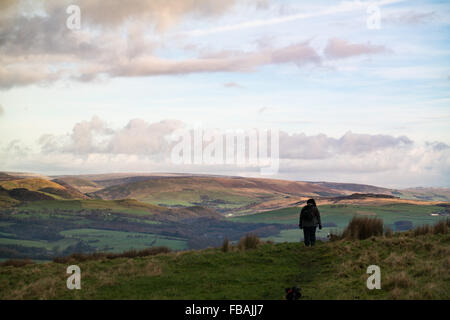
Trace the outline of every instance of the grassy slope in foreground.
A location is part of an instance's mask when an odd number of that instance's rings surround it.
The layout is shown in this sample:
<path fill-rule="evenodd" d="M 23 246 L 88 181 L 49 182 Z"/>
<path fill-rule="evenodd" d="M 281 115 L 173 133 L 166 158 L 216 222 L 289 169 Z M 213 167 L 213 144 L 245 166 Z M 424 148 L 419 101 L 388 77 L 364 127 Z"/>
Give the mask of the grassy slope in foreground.
<path fill-rule="evenodd" d="M 82 289 L 70 291 L 66 287 L 66 265 L 53 263 L 20 267 L 0 267 L 0 299 L 283 299 L 284 288 L 298 284 L 302 289 L 304 299 L 450 299 L 450 234 L 414 236 L 403 233 L 388 237 L 375 237 L 361 241 L 341 241 L 320 243 L 314 248 L 307 248 L 298 243 L 264 244 L 253 250 L 241 251 L 235 249 L 226 253 L 218 249 L 172 253 L 140 258 L 77 262 L 81 269 Z M 373 263 L 381 267 L 381 290 L 370 290 L 366 289 L 367 267 Z"/>

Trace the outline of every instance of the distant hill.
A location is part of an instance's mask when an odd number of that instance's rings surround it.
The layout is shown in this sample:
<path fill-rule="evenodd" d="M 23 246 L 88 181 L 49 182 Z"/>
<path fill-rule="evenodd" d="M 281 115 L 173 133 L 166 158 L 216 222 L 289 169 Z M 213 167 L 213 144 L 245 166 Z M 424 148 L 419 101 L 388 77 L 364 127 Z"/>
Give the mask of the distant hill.
<path fill-rule="evenodd" d="M 1 186 L 6 189 L 21 188 L 25 188 L 32 191 L 37 191 L 44 188 L 60 189 L 64 189 L 64 187 L 50 180 L 45 179 L 41 178 L 25 178 L 23 179 L 19 179 L 3 181 L 0 181 Z"/>
<path fill-rule="evenodd" d="M 49 178 L 33 173 L 0 173 L 0 185 L 6 189 L 23 188 L 52 196 L 56 199 L 84 199 L 93 198 L 109 200 L 134 199 L 147 203 L 166 207 L 177 208 L 197 206 L 207 207 L 224 214 L 244 214 L 295 206 L 301 204 L 309 197 L 313 197 L 324 203 L 339 201 L 334 198 L 344 197 L 340 200 L 352 201 L 346 197 L 356 194 L 373 194 L 384 195 L 412 201 L 450 202 L 450 189 L 442 188 L 418 188 L 398 190 L 362 184 L 329 182 L 308 182 L 284 180 L 211 175 L 166 173 L 119 173 L 63 176 L 56 176 Z M 387 202 L 388 198 L 369 199 L 360 197 L 355 200 Z"/>
<path fill-rule="evenodd" d="M 85 194 L 86 193 L 97 191 L 103 188 L 103 186 L 99 185 L 93 181 L 77 177 L 69 176 L 71 177 L 60 177 L 52 180 L 55 182 L 61 185 L 67 186 L 71 186 L 72 188 L 77 190 L 81 193 Z"/>
<path fill-rule="evenodd" d="M 39 178 L 22 178 L 22 179 L 15 177 L 15 179 L 0 180 L 0 185 L 3 189 L 11 191 L 16 190 L 14 194 L 14 199 L 21 201 L 30 201 L 56 199 L 87 199 L 88 197 L 74 188 L 70 185 L 62 182 L 62 184 L 47 179 Z"/>
<path fill-rule="evenodd" d="M 394 191 L 393 192 L 394 195 L 399 193 L 401 197 L 409 199 L 416 199 L 426 201 L 450 201 L 450 188 L 426 188 L 420 187 L 418 188 L 411 188 Z"/>
<path fill-rule="evenodd" d="M 369 185 L 359 184 L 344 183 L 322 182 L 309 182 L 315 185 L 319 185 L 333 190 L 338 190 L 345 194 L 357 193 L 361 193 L 384 194 L 388 194 L 388 195 L 392 194 L 392 190 L 387 188 L 378 187 Z"/>
<path fill-rule="evenodd" d="M 322 186 L 304 182 L 287 181 L 283 180 L 249 178 L 233 177 L 212 177 L 198 176 L 182 177 L 130 177 L 123 180 L 124 184 L 115 184 L 95 192 L 89 194 L 89 196 L 104 199 L 134 198 L 145 202 L 174 207 L 198 205 L 209 207 L 221 212 L 247 211 L 259 203 L 279 199 L 287 199 L 293 197 L 308 197 L 324 195 L 332 195 L 336 196 L 343 193 Z"/>
<path fill-rule="evenodd" d="M 375 195 L 383 195 L 387 197 L 377 197 L 369 196 L 371 201 L 392 199 L 396 198 L 417 201 L 425 200 L 423 195 L 415 197 L 397 190 L 367 185 L 340 183 L 318 182 L 306 182 L 269 179 L 234 177 L 204 176 L 141 176 L 127 177 L 98 181 L 96 183 L 104 185 L 104 188 L 88 194 L 91 198 L 112 199 L 133 198 L 145 202 L 171 207 L 199 205 L 212 208 L 225 214 L 242 213 L 249 213 L 280 208 L 297 205 L 304 202 L 307 198 L 312 197 L 327 203 L 338 198 L 352 196 L 354 200 L 367 198 L 367 196 L 355 196 L 354 194 Z M 436 197 L 428 200 L 441 201 L 448 201 L 450 194 L 448 199 L 444 196 L 438 199 Z"/>

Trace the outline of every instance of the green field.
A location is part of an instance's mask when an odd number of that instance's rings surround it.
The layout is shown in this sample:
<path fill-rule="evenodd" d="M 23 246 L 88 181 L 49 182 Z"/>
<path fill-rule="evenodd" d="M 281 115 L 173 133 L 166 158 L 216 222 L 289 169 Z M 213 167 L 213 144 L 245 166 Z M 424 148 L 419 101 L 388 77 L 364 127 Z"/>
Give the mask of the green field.
<path fill-rule="evenodd" d="M 154 246 L 166 246 L 175 250 L 182 250 L 187 248 L 186 243 L 183 239 L 166 237 L 159 235 L 139 233 L 91 229 L 74 229 L 72 230 L 62 231 L 61 233 L 66 238 L 71 239 L 82 240 L 95 247 L 100 251 L 107 252 L 121 252 L 132 249 L 138 250 Z"/>
<path fill-rule="evenodd" d="M 181 192 L 155 192 L 142 198 L 138 198 L 143 202 L 157 205 L 174 206 L 186 206 L 201 205 L 214 208 L 219 210 L 222 209 L 234 209 L 244 207 L 250 204 L 255 203 L 255 199 L 247 196 L 243 196 L 232 193 L 222 192 L 223 191 L 185 189 Z M 220 198 L 220 201 L 216 200 Z"/>
<path fill-rule="evenodd" d="M 149 204 L 140 203 L 134 200 L 40 200 L 42 201 L 26 202 L 16 207 L 20 211 L 48 212 L 52 210 L 62 210 L 79 211 L 84 209 L 89 210 L 89 209 L 98 210 L 107 210 L 111 212 L 126 213 L 136 215 L 151 215 L 153 210 L 158 209 Z"/>
<path fill-rule="evenodd" d="M 74 239 L 67 238 L 55 241 L 37 240 L 27 240 L 2 237 L 0 237 L 0 245 L 19 245 L 27 247 L 43 248 L 47 250 L 53 250 L 57 247 L 57 250 L 63 250 L 72 245 L 76 244 L 78 242 Z"/>

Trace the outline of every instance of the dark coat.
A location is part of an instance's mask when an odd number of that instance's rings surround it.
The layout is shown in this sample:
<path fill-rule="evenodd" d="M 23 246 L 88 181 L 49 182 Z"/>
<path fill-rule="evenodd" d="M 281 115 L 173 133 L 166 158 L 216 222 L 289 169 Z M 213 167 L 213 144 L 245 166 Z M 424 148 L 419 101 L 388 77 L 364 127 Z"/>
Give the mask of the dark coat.
<path fill-rule="evenodd" d="M 312 227 L 321 226 L 321 220 L 320 213 L 317 207 L 311 204 L 308 204 L 302 208 L 299 219 L 299 226 L 300 228 L 307 227 Z M 309 221 L 304 218 L 306 209 L 311 209 L 312 211 L 313 219 Z"/>

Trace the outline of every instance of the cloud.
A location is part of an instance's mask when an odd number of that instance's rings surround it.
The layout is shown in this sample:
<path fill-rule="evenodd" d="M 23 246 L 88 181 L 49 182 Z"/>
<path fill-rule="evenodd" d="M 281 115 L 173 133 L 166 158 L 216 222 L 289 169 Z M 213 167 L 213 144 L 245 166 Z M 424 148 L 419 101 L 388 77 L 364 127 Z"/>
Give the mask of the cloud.
<path fill-rule="evenodd" d="M 450 146 L 442 142 L 434 141 L 436 142 L 426 142 L 426 146 L 429 147 L 433 148 L 433 150 L 440 151 L 445 150 L 449 150 L 450 148 Z"/>
<path fill-rule="evenodd" d="M 262 107 L 258 109 L 258 114 L 262 114 L 269 110 L 271 108 L 267 107 Z"/>
<path fill-rule="evenodd" d="M 404 136 L 399 137 L 395 137 L 387 135 L 379 135 L 357 134 L 348 132 L 339 139 L 329 137 L 324 134 L 312 136 L 308 136 L 303 133 L 297 133 L 290 135 L 284 132 L 280 132 L 280 157 L 287 159 L 321 159 L 330 158 L 334 156 L 346 154 L 351 155 L 358 155 L 365 154 L 379 150 L 394 147 L 399 147 L 411 145 L 412 141 L 408 138 Z"/>
<path fill-rule="evenodd" d="M 277 17 L 247 21 L 231 25 L 226 25 L 213 28 L 192 30 L 183 33 L 190 36 L 203 36 L 226 32 L 243 30 L 253 28 L 267 27 L 310 18 L 336 15 L 355 11 L 366 10 L 368 4 L 360 1 L 343 1 L 334 6 L 327 5 L 322 11 L 310 6 L 307 10 L 303 10 L 303 12 L 291 14 L 283 14 Z M 372 4 L 380 6 L 392 4 L 403 1 L 405 0 L 382 0 Z M 282 12 L 286 11 L 286 3 L 284 3 L 279 6 L 279 11 Z M 260 8 L 264 8 L 267 6 L 256 6 Z"/>
<path fill-rule="evenodd" d="M 0 20 L 0 89 L 7 89 L 34 84 L 46 84 L 66 79 L 84 82 L 117 77 L 131 77 L 224 72 L 253 72 L 264 66 L 287 64 L 294 64 L 300 67 L 310 64 L 320 66 L 324 58 L 308 41 L 296 41 L 277 47 L 270 45 L 249 46 L 244 50 L 225 50 L 215 49 L 201 50 L 194 42 L 190 47 L 178 37 L 170 37 L 170 44 L 163 39 L 158 39 L 156 31 L 164 31 L 188 19 L 207 19 L 225 14 L 237 6 L 241 7 L 264 8 L 266 1 L 256 0 L 237 1 L 191 0 L 118 1 L 83 0 L 71 1 L 49 0 L 35 2 L 26 9 L 20 1 L 10 1 L 4 5 L 8 7 Z M 330 39 L 324 51 L 325 58 L 337 59 L 384 52 L 386 47 L 368 44 L 352 44 L 340 39 Z M 66 27 L 67 14 L 65 10 L 69 4 L 80 5 L 82 17 L 82 29 L 75 32 Z M 332 14 L 354 10 L 361 5 L 340 5 L 325 14 Z M 164 55 L 167 49 L 185 50 L 188 54 L 170 58 Z"/>
<path fill-rule="evenodd" d="M 39 142 L 43 153 L 72 153 L 76 155 L 84 155 L 92 153 L 117 154 L 150 155 L 169 154 L 171 145 L 168 138 L 175 130 L 185 128 L 186 124 L 178 120 L 165 120 L 154 123 L 150 123 L 142 119 L 134 119 L 129 121 L 127 125 L 119 129 L 112 129 L 96 115 L 90 120 L 77 123 L 70 134 L 58 137 L 50 134 L 41 136 Z M 413 142 L 405 136 L 395 137 L 388 135 L 373 135 L 348 132 L 338 139 L 322 134 L 311 136 L 301 133 L 289 134 L 280 130 L 279 140 L 280 150 L 280 157 L 284 159 L 323 159 L 345 154 L 355 156 L 389 148 L 399 148 L 410 146 Z M 443 147 L 434 143 L 434 147 Z"/>
<path fill-rule="evenodd" d="M 276 49 L 268 49 L 261 51 L 227 51 L 211 52 L 198 58 L 179 60 L 164 59 L 153 56 L 142 56 L 132 60 L 122 59 L 109 69 L 104 71 L 114 77 L 127 77 L 144 76 L 167 75 L 213 72 L 249 72 L 253 71 L 258 67 L 274 64 L 280 64 L 293 63 L 299 66 L 307 64 L 316 64 L 320 62 L 320 55 L 307 43 L 304 42 Z"/>
<path fill-rule="evenodd" d="M 38 142 L 41 147 L 41 151 L 46 154 L 57 153 L 67 153 L 77 155 L 102 154 L 126 154 L 155 156 L 168 151 L 169 145 L 169 141 L 165 138 L 175 130 L 183 127 L 182 121 L 173 120 L 166 120 L 155 123 L 149 123 L 142 119 L 131 119 L 125 127 L 118 129 L 112 129 L 105 122 L 96 116 L 90 120 L 77 123 L 74 127 L 71 134 L 63 136 L 57 136 L 49 134 L 43 135 L 39 138 Z"/>
<path fill-rule="evenodd" d="M 267 49 L 263 51 L 237 51 L 233 52 L 225 51 L 212 53 L 208 55 L 189 59 L 177 60 L 162 58 L 152 55 L 142 55 L 129 59 L 127 55 L 118 53 L 112 53 L 113 57 L 107 58 L 99 53 L 101 60 L 92 62 L 86 61 L 79 61 L 80 66 L 69 69 L 64 65 L 57 67 L 57 71 L 51 70 L 50 65 L 46 68 L 41 66 L 38 58 L 33 61 L 33 57 L 23 64 L 17 62 L 0 68 L 0 88 L 7 89 L 17 86 L 21 86 L 35 83 L 50 82 L 66 77 L 80 81 L 91 81 L 102 75 L 109 77 L 131 77 L 188 74 L 197 73 L 232 72 L 253 72 L 259 67 L 268 65 L 293 63 L 300 67 L 309 64 L 315 65 L 320 63 L 321 59 L 318 53 L 306 42 L 276 49 Z M 116 61 L 112 65 L 110 61 Z"/>
<path fill-rule="evenodd" d="M 40 137 L 38 143 L 40 151 L 36 153 L 16 139 L 0 148 L 0 162 L 4 170 L 23 170 L 59 173 L 121 171 L 188 172 L 196 173 L 257 175 L 260 167 L 229 165 L 175 165 L 169 159 L 174 142 L 169 139 L 170 135 L 178 129 L 186 128 L 186 124 L 177 120 L 165 120 L 151 123 L 142 119 L 131 119 L 124 127 L 112 128 L 104 121 L 96 116 L 88 121 L 82 121 L 74 125 L 72 131 L 64 135 L 47 134 Z M 301 133 L 290 134 L 280 131 L 280 171 L 275 177 L 297 180 L 313 180 L 355 182 L 374 184 L 385 186 L 417 186 L 421 185 L 448 186 L 450 175 L 450 147 L 446 144 L 438 141 L 421 144 L 415 143 L 405 136 L 375 135 L 349 132 L 338 138 L 330 137 L 324 134 L 308 135 Z"/>
<path fill-rule="evenodd" d="M 160 24 L 176 23 L 181 16 L 195 14 L 203 16 L 214 16 L 222 13 L 234 5 L 234 1 L 197 0 L 179 1 L 138 1 L 135 7 L 128 2 L 118 1 L 108 2 L 108 10 L 104 8 L 105 2 L 95 1 L 80 1 L 83 19 L 89 25 L 91 20 L 106 24 L 105 29 L 97 30 L 86 26 L 76 32 L 68 29 L 65 24 L 67 17 L 63 3 L 56 1 L 45 2 L 47 15 L 10 14 L 0 21 L 0 88 L 5 89 L 33 84 L 49 83 L 62 79 L 69 79 L 85 82 L 92 81 L 100 77 L 127 77 L 171 75 L 212 72 L 251 72 L 264 65 L 293 63 L 300 66 L 310 63 L 316 64 L 320 62 L 320 55 L 305 41 L 278 48 L 268 48 L 250 51 L 234 51 L 224 50 L 220 51 L 198 52 L 196 57 L 173 59 L 157 56 L 154 51 L 164 45 L 156 40 L 148 38 L 149 24 L 145 18 L 140 22 L 134 19 L 134 15 L 140 16 L 146 12 L 151 15 L 163 15 L 167 21 Z M 121 23 L 125 23 L 123 29 L 108 28 L 109 24 Z M 257 1 L 249 1 L 245 2 L 254 5 Z M 139 10 L 141 6 L 150 6 L 146 9 Z M 123 11 L 117 10 L 124 7 Z"/>
<path fill-rule="evenodd" d="M 16 65 L 14 66 L 0 66 L 0 88 L 5 89 L 9 89 L 16 86 L 23 86 L 32 84 L 37 83 L 47 83 L 52 82 L 60 78 L 60 72 L 53 72 L 41 66 L 35 66 L 35 68 L 27 68 L 26 66 Z"/>
<path fill-rule="evenodd" d="M 84 23 L 87 23 L 92 26 L 111 27 L 119 26 L 130 21 L 140 21 L 153 24 L 158 31 L 163 31 L 172 26 L 180 22 L 184 17 L 190 16 L 197 18 L 202 18 L 215 17 L 223 14 L 238 4 L 250 6 L 257 8 L 264 7 L 265 0 L 246 0 L 242 1 L 232 0 L 223 1 L 209 0 L 153 0 L 149 1 L 135 0 L 122 1 L 120 0 L 55 0 L 37 0 L 28 6 L 42 11 L 65 15 L 66 8 L 70 5 L 78 5 L 81 10 Z M 17 0 L 2 0 L 0 6 L 0 10 L 13 9 L 18 10 L 23 9 L 24 5 L 23 1 Z"/>
<path fill-rule="evenodd" d="M 352 57 L 357 56 L 375 54 L 386 52 L 388 51 L 386 47 L 378 45 L 366 44 L 352 44 L 347 41 L 342 39 L 333 38 L 328 41 L 327 45 L 324 50 L 324 54 L 330 59 L 340 59 Z"/>
<path fill-rule="evenodd" d="M 245 87 L 235 82 L 227 82 L 229 83 L 224 83 L 224 87 L 229 88 L 238 88 L 240 89 L 245 88 Z"/>
<path fill-rule="evenodd" d="M 400 13 L 388 15 L 386 18 L 383 18 L 383 23 L 385 22 L 394 24 L 405 25 L 413 25 L 424 24 L 436 20 L 437 15 L 434 11 L 426 12 L 405 11 Z"/>
<path fill-rule="evenodd" d="M 31 151 L 31 149 L 23 144 L 19 139 L 15 139 L 11 141 L 8 144 L 0 150 L 0 153 L 7 155 L 13 159 L 19 159 L 23 157 L 26 157 Z M 3 161 L 7 160 L 8 159 L 4 158 Z"/>
<path fill-rule="evenodd" d="M 128 20 L 139 20 L 149 22 L 154 24 L 156 30 L 163 31 L 180 22 L 184 17 L 189 16 L 200 18 L 204 18 L 215 17 L 221 15 L 229 10 L 237 4 L 237 0 L 218 1 L 214 0 L 154 0 L 150 1 L 134 0 L 123 1 L 119 0 L 110 0 L 106 2 L 102 0 L 77 0 L 72 2 L 80 6 L 82 10 L 84 19 L 89 23 L 94 25 L 113 26 L 121 25 Z M 250 5 L 258 6 L 261 1 L 247 0 L 243 3 Z M 60 0 L 53 0 L 50 5 L 59 6 Z"/>
<path fill-rule="evenodd" d="M 180 22 L 187 17 L 208 19 L 225 13 L 236 5 L 238 1 L 192 0 L 157 0 L 147 1 L 135 0 L 125 1 L 113 0 L 109 1 L 93 0 L 51 0 L 26 2 L 9 0 L 0 2 L 0 88 L 5 89 L 37 83 L 44 83 L 66 78 L 82 81 L 92 81 L 103 73 L 115 73 L 111 68 L 111 61 L 125 61 L 145 54 L 147 60 L 159 60 L 151 54 L 158 45 L 153 41 L 148 39 L 149 30 L 162 31 Z M 67 14 L 65 9 L 72 4 L 80 5 L 82 20 L 82 29 L 75 32 L 66 27 Z M 247 0 L 240 4 L 259 8 L 262 0 Z M 167 64 L 171 63 L 162 59 Z"/>

